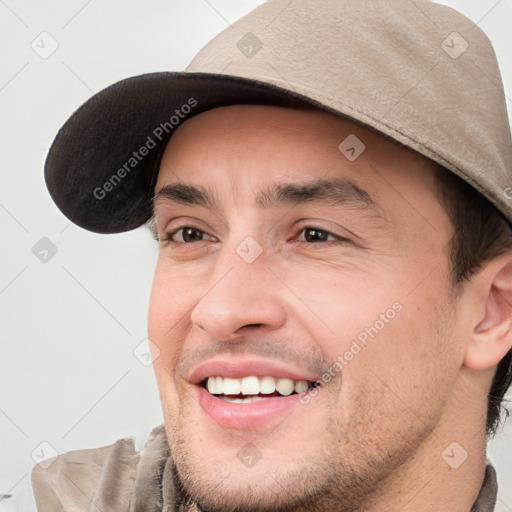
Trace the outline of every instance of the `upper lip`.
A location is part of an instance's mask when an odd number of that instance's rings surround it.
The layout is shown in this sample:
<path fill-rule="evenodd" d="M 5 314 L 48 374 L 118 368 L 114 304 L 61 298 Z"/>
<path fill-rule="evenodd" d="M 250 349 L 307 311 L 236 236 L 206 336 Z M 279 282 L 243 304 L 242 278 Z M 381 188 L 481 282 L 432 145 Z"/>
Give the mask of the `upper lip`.
<path fill-rule="evenodd" d="M 306 370 L 298 369 L 275 361 L 253 358 L 241 358 L 234 355 L 229 358 L 218 358 L 205 361 L 194 368 L 187 379 L 191 384 L 198 384 L 205 380 L 207 377 L 216 376 L 235 378 L 241 378 L 249 376 L 271 376 L 275 378 L 287 378 L 296 381 L 304 380 L 305 381 L 316 382 L 320 378 Z"/>

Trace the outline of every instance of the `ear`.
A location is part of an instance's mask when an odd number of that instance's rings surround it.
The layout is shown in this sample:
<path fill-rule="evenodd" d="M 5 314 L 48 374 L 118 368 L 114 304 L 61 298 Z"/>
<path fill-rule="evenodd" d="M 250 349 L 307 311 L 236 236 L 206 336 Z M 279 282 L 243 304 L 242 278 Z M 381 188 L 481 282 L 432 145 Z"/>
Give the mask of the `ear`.
<path fill-rule="evenodd" d="M 509 251 L 487 262 L 482 270 L 471 278 L 474 295 L 469 316 L 471 323 L 469 333 L 470 338 L 464 360 L 464 365 L 475 370 L 481 370 L 488 369 L 498 364 L 512 347 L 512 251 Z"/>

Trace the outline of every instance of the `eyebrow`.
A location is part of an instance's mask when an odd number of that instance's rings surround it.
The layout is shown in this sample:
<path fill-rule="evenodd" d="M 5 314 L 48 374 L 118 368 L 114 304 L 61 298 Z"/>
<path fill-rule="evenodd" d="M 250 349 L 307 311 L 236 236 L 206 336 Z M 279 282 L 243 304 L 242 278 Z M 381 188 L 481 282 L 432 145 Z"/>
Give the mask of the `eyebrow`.
<path fill-rule="evenodd" d="M 364 209 L 370 209 L 383 218 L 383 214 L 377 204 L 367 192 L 346 178 L 323 179 L 319 178 L 305 183 L 297 183 L 275 184 L 260 192 L 256 198 L 255 202 L 258 207 L 265 209 L 283 204 L 296 205 L 304 203 L 325 201 L 336 206 L 349 206 Z M 162 200 L 188 205 L 196 205 L 219 211 L 220 207 L 214 194 L 204 187 L 177 182 L 165 186 L 155 195 L 154 200 L 155 205 Z"/>

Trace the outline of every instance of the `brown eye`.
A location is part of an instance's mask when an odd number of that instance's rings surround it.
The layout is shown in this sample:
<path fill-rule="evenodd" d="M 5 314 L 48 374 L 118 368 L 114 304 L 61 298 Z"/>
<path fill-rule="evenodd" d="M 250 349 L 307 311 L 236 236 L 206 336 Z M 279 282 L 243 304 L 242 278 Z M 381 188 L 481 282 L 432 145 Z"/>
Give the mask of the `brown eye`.
<path fill-rule="evenodd" d="M 209 236 L 203 231 L 194 227 L 190 226 L 182 226 L 172 232 L 169 236 L 169 240 L 173 242 L 180 243 L 186 243 L 198 241 L 203 241 L 203 235 Z M 177 234 L 178 234 L 178 240 L 174 240 Z M 182 236 L 179 236 L 180 231 Z M 212 237 L 209 238 L 213 239 Z"/>
<path fill-rule="evenodd" d="M 189 244 L 193 242 L 201 242 L 205 240 L 216 240 L 214 238 L 204 231 L 193 226 L 182 226 L 164 236 L 160 241 L 164 243 L 179 244 Z M 203 238 L 206 236 L 207 238 Z"/>
<path fill-rule="evenodd" d="M 304 239 L 299 241 L 308 242 L 315 242 L 319 241 L 322 242 L 327 241 L 331 241 L 339 238 L 334 235 L 328 231 L 315 227 L 308 226 L 302 229 L 301 233 L 304 233 Z M 327 239 L 330 235 L 331 239 Z"/>
<path fill-rule="evenodd" d="M 182 228 L 177 232 L 182 231 L 181 237 L 183 242 L 188 242 L 193 241 L 200 240 L 202 235 L 200 231 L 194 228 L 188 227 L 184 227 L 186 228 Z"/>

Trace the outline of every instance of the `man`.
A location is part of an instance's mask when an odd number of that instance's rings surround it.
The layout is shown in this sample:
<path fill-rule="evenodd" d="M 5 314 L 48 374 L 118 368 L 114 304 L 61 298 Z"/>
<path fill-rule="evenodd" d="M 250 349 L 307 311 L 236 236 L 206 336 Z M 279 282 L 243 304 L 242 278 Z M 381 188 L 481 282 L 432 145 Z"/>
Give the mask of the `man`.
<path fill-rule="evenodd" d="M 512 210 L 510 206 L 512 144 L 499 72 L 490 41 L 460 13 L 427 1 L 272 1 L 259 7 L 210 42 L 184 72 L 137 76 L 102 91 L 78 110 L 63 127 L 50 150 L 45 169 L 49 190 L 60 209 L 75 223 L 94 232 L 113 233 L 149 224 L 160 245 L 150 304 L 149 335 L 165 423 L 154 429 L 143 451 L 135 454 L 132 440 L 122 439 L 110 446 L 61 454 L 49 468 L 34 467 L 32 481 L 39 510 L 366 511 L 493 511 L 496 498 L 496 474 L 485 453 L 486 438 L 497 429 L 501 401 L 511 381 L 512 313 Z"/>

